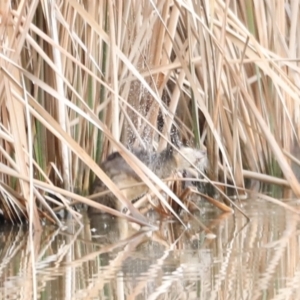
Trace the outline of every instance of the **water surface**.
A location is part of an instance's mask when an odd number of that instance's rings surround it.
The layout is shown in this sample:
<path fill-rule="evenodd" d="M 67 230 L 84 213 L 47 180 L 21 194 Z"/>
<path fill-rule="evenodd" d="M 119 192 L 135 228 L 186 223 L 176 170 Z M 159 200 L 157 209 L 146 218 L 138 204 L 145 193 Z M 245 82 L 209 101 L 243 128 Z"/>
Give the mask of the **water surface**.
<path fill-rule="evenodd" d="M 34 294 L 38 299 L 297 299 L 300 294 L 300 269 L 299 216 L 276 205 L 256 200 L 249 200 L 243 204 L 243 209 L 251 219 L 249 223 L 239 212 L 233 215 L 220 213 L 214 209 L 207 208 L 205 214 L 198 214 L 197 218 L 217 236 L 214 240 L 208 237 L 196 220 L 186 219 L 187 230 L 181 223 L 169 220 L 155 222 L 159 229 L 155 231 L 140 230 L 123 220 L 100 216 L 90 219 L 85 217 L 83 227 L 71 220 L 66 223 L 67 229 L 63 231 L 51 226 L 45 226 L 43 232 L 37 234 L 31 239 L 26 227 L 1 227 L 0 232 L 0 271 L 0 297 L 15 299 L 32 299 Z"/>

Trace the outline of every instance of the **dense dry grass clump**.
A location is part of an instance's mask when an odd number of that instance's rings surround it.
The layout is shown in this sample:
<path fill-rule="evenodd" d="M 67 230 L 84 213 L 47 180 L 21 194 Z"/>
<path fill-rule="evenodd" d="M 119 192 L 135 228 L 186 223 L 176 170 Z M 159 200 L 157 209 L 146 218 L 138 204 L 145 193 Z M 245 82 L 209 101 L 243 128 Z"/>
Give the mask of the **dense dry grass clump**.
<path fill-rule="evenodd" d="M 133 160 L 141 178 L 148 186 L 153 183 L 168 192 L 167 187 L 146 168 L 136 160 L 127 148 L 150 148 L 161 152 L 172 141 L 177 145 L 179 141 L 196 148 L 206 147 L 210 164 L 208 174 L 211 180 L 229 181 L 243 189 L 245 176 L 256 178 L 259 174 L 284 175 L 285 183 L 300 197 L 300 187 L 291 169 L 286 154 L 290 152 L 291 145 L 298 145 L 299 103 L 299 69 L 298 65 L 300 32 L 299 3 L 287 1 L 149 1 L 49 1 L 2 1 L 0 5 L 1 19 L 1 85 L 1 147 L 1 205 L 5 216 L 12 220 L 28 218 L 37 230 L 40 226 L 40 216 L 59 221 L 54 212 L 57 207 L 65 207 L 77 217 L 77 213 L 73 211 L 71 199 L 95 206 L 93 201 L 77 195 L 87 195 L 95 173 L 117 197 L 125 199 L 123 194 L 97 165 L 112 151 L 119 151 L 126 161 Z M 140 222 L 146 222 L 142 215 L 133 208 L 131 216 Z M 271 177 L 264 175 L 259 179 L 272 181 Z M 49 198 L 49 193 L 60 199 Z"/>

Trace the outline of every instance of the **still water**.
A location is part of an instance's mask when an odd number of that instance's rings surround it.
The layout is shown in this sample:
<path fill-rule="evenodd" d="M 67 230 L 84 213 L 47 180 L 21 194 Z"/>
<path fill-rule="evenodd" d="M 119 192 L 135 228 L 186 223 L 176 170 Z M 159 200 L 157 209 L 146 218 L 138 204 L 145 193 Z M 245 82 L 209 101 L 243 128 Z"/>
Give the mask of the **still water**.
<path fill-rule="evenodd" d="M 125 221 L 101 216 L 97 216 L 91 219 L 85 217 L 83 227 L 74 221 L 67 221 L 65 230 L 59 230 L 54 227 L 45 227 L 43 231 L 31 238 L 25 227 L 2 227 L 0 231 L 0 299 L 81 299 L 300 299 L 300 259 L 299 216 L 276 205 L 256 200 L 249 200 L 243 204 L 243 209 L 250 218 L 250 223 L 239 213 L 233 214 L 224 214 L 217 212 L 215 208 L 206 208 L 205 213 L 197 215 L 196 220 L 186 219 L 187 230 L 180 223 L 170 220 L 156 221 L 157 231 L 139 230 Z M 198 219 L 217 236 L 213 239 L 209 238 L 198 223 Z"/>

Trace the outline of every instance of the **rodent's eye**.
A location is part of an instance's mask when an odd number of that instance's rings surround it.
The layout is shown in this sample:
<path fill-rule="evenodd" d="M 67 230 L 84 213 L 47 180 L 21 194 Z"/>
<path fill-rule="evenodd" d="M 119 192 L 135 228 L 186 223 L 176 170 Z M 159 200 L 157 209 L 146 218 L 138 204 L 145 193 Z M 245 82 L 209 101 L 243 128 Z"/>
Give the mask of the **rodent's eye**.
<path fill-rule="evenodd" d="M 128 209 L 129 208 L 125 207 L 122 209 L 122 213 L 125 214 L 127 213 Z"/>

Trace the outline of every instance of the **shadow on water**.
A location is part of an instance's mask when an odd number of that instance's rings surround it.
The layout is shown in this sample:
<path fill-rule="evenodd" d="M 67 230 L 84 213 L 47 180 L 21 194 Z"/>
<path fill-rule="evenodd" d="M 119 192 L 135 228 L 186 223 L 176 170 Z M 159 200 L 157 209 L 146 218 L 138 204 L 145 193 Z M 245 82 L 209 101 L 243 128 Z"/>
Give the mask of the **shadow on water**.
<path fill-rule="evenodd" d="M 195 221 L 187 220 L 188 230 L 176 222 L 169 221 L 157 222 L 158 230 L 154 231 L 139 230 L 124 220 L 96 214 L 92 219 L 85 218 L 83 228 L 70 221 L 66 224 L 67 229 L 63 231 L 52 227 L 45 227 L 43 232 L 34 235 L 32 239 L 24 227 L 2 227 L 0 231 L 1 278 L 0 295 L 14 299 L 25 298 L 30 299 L 34 294 L 43 299 L 263 299 L 296 299 L 300 291 L 300 270 L 299 217 L 277 206 L 255 200 L 248 200 L 243 209 L 252 220 L 248 223 L 241 214 L 231 215 L 219 215 L 208 209 L 205 214 L 198 216 L 206 226 L 216 234 L 216 239 L 208 239 Z"/>

